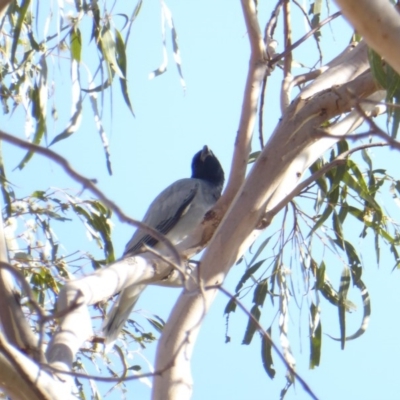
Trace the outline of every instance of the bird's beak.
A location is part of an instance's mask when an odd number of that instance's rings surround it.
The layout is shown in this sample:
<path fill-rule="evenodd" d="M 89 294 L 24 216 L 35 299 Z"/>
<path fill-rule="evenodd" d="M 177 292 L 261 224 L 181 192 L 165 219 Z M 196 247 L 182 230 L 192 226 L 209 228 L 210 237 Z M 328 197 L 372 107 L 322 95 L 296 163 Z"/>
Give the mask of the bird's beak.
<path fill-rule="evenodd" d="M 205 145 L 202 150 L 201 153 L 200 158 L 203 163 L 207 157 L 213 155 L 212 151 L 211 151 L 207 145 Z"/>

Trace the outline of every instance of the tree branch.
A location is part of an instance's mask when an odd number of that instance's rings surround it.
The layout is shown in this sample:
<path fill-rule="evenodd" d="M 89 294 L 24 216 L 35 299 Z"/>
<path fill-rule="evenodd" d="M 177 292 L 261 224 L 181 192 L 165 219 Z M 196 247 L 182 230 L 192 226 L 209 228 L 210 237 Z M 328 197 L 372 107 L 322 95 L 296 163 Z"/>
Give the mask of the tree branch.
<path fill-rule="evenodd" d="M 25 279 L 19 272 L 12 269 L 7 268 L 8 264 L 8 255 L 5 241 L 3 220 L 0 212 L 0 321 L 4 332 L 10 344 L 28 354 L 31 354 L 36 361 L 44 361 L 44 356 L 40 348 L 38 339 L 31 330 L 30 326 L 23 313 L 17 298 L 18 289 L 15 284 L 15 273 L 18 273 L 18 279 L 23 287 L 30 292 L 30 288 Z"/>
<path fill-rule="evenodd" d="M 370 73 L 362 73 L 364 69 L 360 68 L 352 73 L 356 78 L 337 87 L 323 90 L 304 100 L 301 95 L 289 106 L 260 156 L 255 163 L 204 253 L 201 260 L 199 271 L 201 287 L 192 285 L 184 290 L 172 312 L 159 342 L 157 351 L 156 368 L 161 369 L 171 358 L 178 348 L 182 349 L 177 356 L 175 365 L 155 380 L 152 399 L 186 399 L 190 397 L 192 389 L 192 379 L 190 373 L 190 359 L 201 323 L 216 295 L 217 289 L 204 291 L 202 287 L 221 285 L 228 271 L 247 249 L 258 234 L 255 230 L 266 210 L 271 210 L 297 185 L 303 173 L 326 149 L 327 145 L 331 146 L 338 140 L 329 142 L 321 140 L 317 142 L 313 136 L 315 129 L 332 118 L 345 112 L 349 112 L 360 99 L 367 97 L 378 90 Z M 253 95 L 260 95 L 258 90 Z M 257 108 L 252 109 L 256 114 Z"/>
<path fill-rule="evenodd" d="M 258 22 L 256 12 L 254 0 L 242 0 L 241 2 L 245 21 L 251 48 L 251 54 L 249 62 L 249 69 L 246 82 L 242 106 L 242 111 L 239 125 L 239 129 L 236 138 L 234 151 L 229 179 L 223 196 L 224 206 L 224 212 L 220 213 L 223 215 L 235 196 L 239 187 L 243 183 L 246 173 L 251 146 L 251 141 L 255 125 L 257 113 L 259 97 L 263 81 L 267 67 L 267 58 L 265 45 Z"/>
<path fill-rule="evenodd" d="M 27 400 L 50 400 L 55 399 L 60 400 L 64 400 L 75 398 L 63 387 L 63 383 L 55 380 L 54 377 L 45 372 L 30 358 L 21 353 L 7 342 L 0 331 L 0 386 L 12 399 Z"/>
<path fill-rule="evenodd" d="M 368 45 L 374 49 L 379 54 L 400 74 L 400 56 L 399 52 L 393 50 L 398 48 L 398 39 L 400 36 L 400 15 L 388 0 L 335 0 L 344 15 L 355 29 L 363 36 Z"/>

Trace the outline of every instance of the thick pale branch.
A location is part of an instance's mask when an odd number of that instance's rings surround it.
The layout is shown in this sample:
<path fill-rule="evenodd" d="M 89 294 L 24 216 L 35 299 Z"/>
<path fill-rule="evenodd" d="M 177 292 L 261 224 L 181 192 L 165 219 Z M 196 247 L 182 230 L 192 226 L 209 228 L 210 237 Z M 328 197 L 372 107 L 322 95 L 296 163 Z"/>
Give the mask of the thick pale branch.
<path fill-rule="evenodd" d="M 22 311 L 16 295 L 19 291 L 15 283 L 15 278 L 11 272 L 0 265 L 0 320 L 2 328 L 10 344 L 33 356 L 38 361 L 43 361 L 43 355 L 39 346 L 38 338 L 34 335 Z M 8 264 L 8 257 L 4 233 L 2 216 L 0 212 L 0 264 Z M 20 276 L 20 283 L 26 282 L 23 276 Z M 26 284 L 30 290 L 29 285 Z"/>
<path fill-rule="evenodd" d="M 368 45 L 381 55 L 399 74 L 400 72 L 400 55 L 397 50 L 398 46 L 398 39 L 400 36 L 400 16 L 389 0 L 335 0 L 343 14 L 357 31 L 357 32 L 363 36 Z"/>
<path fill-rule="evenodd" d="M 0 19 L 3 18 L 4 15 L 7 11 L 8 6 L 11 2 L 11 0 L 0 0 Z"/>
<path fill-rule="evenodd" d="M 318 140 L 313 133 L 323 123 L 338 115 L 351 110 L 359 99 L 367 97 L 377 90 L 372 76 L 367 72 L 352 81 L 332 89 L 327 89 L 305 100 L 300 97 L 292 103 L 253 167 L 227 213 L 215 233 L 209 246 L 204 252 L 199 269 L 201 281 L 205 286 L 221 285 L 230 268 L 245 251 L 254 237 L 254 229 L 258 226 L 265 211 L 273 208 L 297 185 L 305 169 L 326 150 L 323 145 L 318 151 L 309 152 L 309 148 Z M 153 399 L 186 399 L 190 397 L 191 389 L 190 361 L 193 348 L 201 323 L 216 294 L 216 290 L 204 291 L 193 285 L 184 291 L 174 308 L 159 343 L 156 366 L 160 370 L 176 353 L 176 364 L 161 376 L 155 378 Z"/>
<path fill-rule="evenodd" d="M 248 158 L 251 147 L 251 141 L 256 121 L 258 105 L 263 81 L 267 68 L 267 56 L 264 42 L 258 22 L 254 0 L 241 0 L 242 8 L 250 43 L 251 51 L 249 63 L 249 70 L 245 87 L 239 128 L 235 142 L 235 147 L 233 156 L 230 176 L 224 194 L 213 211 L 217 217 L 215 224 L 215 219 L 208 224 L 209 229 L 202 232 L 208 232 L 207 240 L 211 237 L 218 223 L 218 218 L 224 215 L 244 180 L 248 163 Z M 192 336 L 190 329 L 200 322 L 195 312 L 195 320 L 191 319 L 190 306 L 185 309 L 189 323 L 184 325 L 189 327 L 188 331 L 185 329 L 178 333 L 179 338 L 173 338 L 173 344 L 170 343 L 169 331 L 162 335 L 158 346 L 157 365 L 165 366 L 175 356 L 178 368 L 173 367 L 160 376 L 155 378 L 155 385 L 153 391 L 153 399 L 189 399 L 192 389 L 192 384 L 190 370 L 191 346 L 185 346 L 186 339 L 190 336 L 190 341 L 194 340 L 196 333 Z M 187 241 L 183 241 L 182 247 L 188 248 Z M 179 314 L 179 310 L 175 307 L 174 314 Z M 194 237 L 199 235 L 198 230 L 194 233 Z M 194 239 L 188 237 L 189 241 Z M 176 319 L 172 315 L 172 320 Z"/>
<path fill-rule="evenodd" d="M 251 54 L 249 64 L 249 70 L 246 83 L 238 132 L 236 138 L 230 176 L 222 199 L 224 207 L 219 214 L 223 215 L 236 194 L 238 189 L 244 180 L 247 168 L 251 145 L 251 141 L 256 121 L 257 112 L 260 92 L 267 67 L 267 59 L 265 45 L 258 22 L 256 12 L 254 0 L 241 0 L 247 30 L 249 37 L 251 49 Z"/>
<path fill-rule="evenodd" d="M 302 98 L 305 99 L 321 91 L 322 90 L 330 88 L 336 85 L 341 85 L 354 79 L 369 68 L 369 63 L 366 43 L 361 41 L 358 45 L 351 44 L 345 51 L 341 53 L 326 66 L 329 68 L 320 75 L 298 95 Z"/>
<path fill-rule="evenodd" d="M 58 313 L 67 310 L 61 321 L 59 330 L 54 335 L 48 347 L 47 355 L 48 361 L 52 366 L 62 370 L 70 371 L 76 353 L 85 340 L 87 340 L 93 335 L 91 318 L 89 313 L 88 306 L 104 301 L 132 284 L 149 284 L 154 283 L 169 286 L 181 286 L 186 279 L 182 274 L 182 270 L 177 271 L 169 262 L 160 259 L 152 254 L 146 253 L 139 256 L 125 258 L 114 263 L 105 268 L 85 277 L 69 282 L 64 286 L 59 295 L 57 305 Z"/>
<path fill-rule="evenodd" d="M 55 380 L 53 376 L 42 370 L 36 363 L 9 344 L 0 332 L 0 386 L 12 399 L 29 400 L 34 400 L 55 399 L 59 400 L 76 399 L 63 387 L 63 383 Z"/>

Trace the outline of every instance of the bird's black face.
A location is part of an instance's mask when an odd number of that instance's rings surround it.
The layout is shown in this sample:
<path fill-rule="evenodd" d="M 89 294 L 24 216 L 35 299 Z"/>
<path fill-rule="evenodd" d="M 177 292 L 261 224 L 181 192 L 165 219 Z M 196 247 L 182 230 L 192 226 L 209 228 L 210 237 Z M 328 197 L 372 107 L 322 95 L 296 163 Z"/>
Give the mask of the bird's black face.
<path fill-rule="evenodd" d="M 206 145 L 202 150 L 195 154 L 192 161 L 192 178 L 201 179 L 221 186 L 221 189 L 224 182 L 224 172 L 221 165 L 218 160 L 210 149 Z"/>

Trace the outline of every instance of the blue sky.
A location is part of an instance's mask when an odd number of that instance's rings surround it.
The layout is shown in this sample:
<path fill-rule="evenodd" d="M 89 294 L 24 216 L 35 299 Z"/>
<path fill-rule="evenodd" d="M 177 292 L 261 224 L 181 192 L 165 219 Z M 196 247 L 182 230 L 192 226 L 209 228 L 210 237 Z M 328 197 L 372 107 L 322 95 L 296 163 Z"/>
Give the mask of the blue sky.
<path fill-rule="evenodd" d="M 90 107 L 87 103 L 83 122 L 77 134 L 52 147 L 69 159 L 74 167 L 86 176 L 97 179 L 100 188 L 134 218 L 141 218 L 154 197 L 173 181 L 190 175 L 190 164 L 193 154 L 205 144 L 209 145 L 220 160 L 228 177 L 234 141 L 238 127 L 249 56 L 249 46 L 239 1 L 168 1 L 178 33 L 186 91 L 182 89 L 173 60 L 170 40 L 168 35 L 169 66 L 165 74 L 153 80 L 148 80 L 148 74 L 159 66 L 162 60 L 162 45 L 160 27 L 160 2 L 150 0 L 145 2 L 134 24 L 128 49 L 128 83 L 136 118 L 132 117 L 120 95 L 118 82 L 114 84 L 111 111 L 109 94 L 105 94 L 103 120 L 110 142 L 113 177 L 107 175 L 103 154 Z M 359 339 L 346 344 L 346 350 L 341 352 L 339 343 L 324 335 L 320 368 L 310 371 L 308 367 L 308 328 L 305 309 L 301 314 L 296 307 L 291 312 L 290 337 L 297 364 L 297 370 L 320 399 L 395 399 L 400 389 L 397 371 L 400 354 L 397 338 L 400 278 L 397 271 L 392 272 L 393 262 L 388 249 L 383 250 L 379 269 L 371 249 L 371 242 L 358 239 L 360 228 L 356 225 L 352 233 L 364 260 L 364 279 L 372 298 L 372 319 L 367 333 Z M 231 343 L 225 344 L 225 320 L 223 314 L 227 299 L 220 293 L 204 323 L 193 355 L 194 399 L 276 399 L 285 383 L 285 370 L 275 354 L 277 374 L 272 382 L 265 373 L 261 364 L 259 338 L 255 337 L 250 347 L 241 345 L 247 318 L 238 311 L 230 317 L 229 332 Z M 24 153 L 4 145 L 4 155 L 10 180 L 19 186 L 22 194 L 51 186 L 81 189 L 48 160 L 35 157 L 25 170 L 11 172 Z M 138 304 L 138 320 L 141 312 L 157 314 L 166 320 L 180 290 L 151 287 L 146 290 Z M 350 40 L 351 30 L 345 22 L 336 21 L 323 29 L 325 63 L 339 53 Z M 279 93 L 281 74 L 278 70 L 269 81 L 264 128 L 266 136 L 273 130 L 280 116 Z M 49 132 L 50 139 L 62 129 L 69 116 L 70 85 L 67 78 L 56 81 L 56 98 L 61 119 Z M 66 253 L 76 249 L 95 251 L 95 244 L 87 242 L 84 232 L 62 230 L 58 232 Z M 117 255 L 121 254 L 132 233 L 132 228 L 116 220 L 113 236 Z M 323 301 L 323 332 L 338 336 L 337 310 Z M 2 129 L 23 136 L 23 111 L 18 109 L 12 117 L 2 116 Z M 294 59 L 310 67 L 318 60 L 314 42 L 294 52 Z M 392 166 L 396 152 L 387 150 L 372 150 L 375 166 L 395 170 Z M 141 382 L 127 383 L 129 398 L 150 399 L 150 389 Z M 244 264 L 232 268 L 224 286 L 232 292 L 244 271 Z M 294 10 L 294 40 L 305 34 L 304 19 Z M 298 383 L 288 391 L 286 399 L 306 399 L 308 396 Z M 349 317 L 349 331 L 357 329 L 362 317 L 360 309 Z M 265 304 L 261 323 L 268 327 L 275 310 L 268 315 L 269 304 Z M 332 283 L 338 285 L 342 264 L 330 270 Z M 395 219 L 399 214 L 387 192 L 385 203 Z M 153 364 L 155 344 L 142 353 Z M 265 23 L 271 11 L 260 6 L 261 23 Z M 106 398 L 119 400 L 121 393 L 116 389 Z M 357 303 L 358 291 L 351 291 L 349 297 Z M 119 2 L 120 12 L 130 12 Z M 328 255 L 327 261 L 334 265 L 336 260 Z M 251 306 L 251 294 L 243 301 Z M 66 67 L 60 67 L 63 73 L 70 73 Z M 255 139 L 254 150 L 260 149 Z M 59 67 L 54 59 L 54 70 Z"/>

